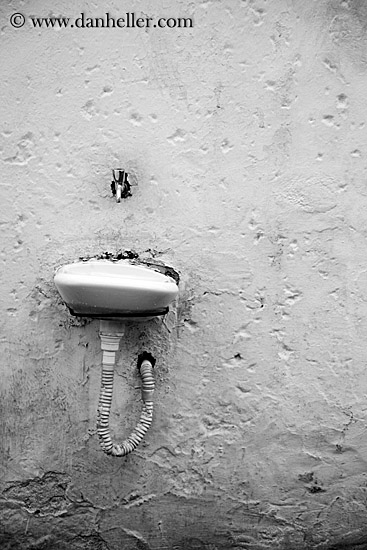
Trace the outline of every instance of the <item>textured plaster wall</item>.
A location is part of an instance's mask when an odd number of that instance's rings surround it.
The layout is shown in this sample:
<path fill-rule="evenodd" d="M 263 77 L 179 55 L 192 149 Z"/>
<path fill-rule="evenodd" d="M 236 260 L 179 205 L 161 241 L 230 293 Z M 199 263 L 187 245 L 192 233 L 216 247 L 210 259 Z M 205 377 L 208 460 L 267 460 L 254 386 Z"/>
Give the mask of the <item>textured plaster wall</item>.
<path fill-rule="evenodd" d="M 142 550 L 175 549 L 292 549 L 367 548 L 366 338 L 367 326 L 367 197 L 366 170 L 367 4 L 362 0 L 258 0 L 119 2 L 28 1 L 1 2 L 1 204 L 1 366 L 0 545 L 2 549 Z M 164 262 L 180 272 L 180 297 L 167 319 L 128 327 L 118 360 L 111 427 L 119 440 L 133 427 L 141 407 L 136 357 L 144 348 L 157 358 L 156 412 L 152 429 L 136 452 L 125 459 L 109 459 L 99 448 L 95 427 L 100 375 L 98 321 L 85 322 L 71 318 L 53 286 L 54 268 L 83 256 L 134 250 L 141 259 Z M 116 18 L 130 12 L 157 17 L 194 17 L 193 29 L 34 29 L 28 20 L 22 29 L 11 28 L 8 17 L 17 11 L 29 16 L 103 16 L 107 11 Z M 110 193 L 111 168 L 122 166 L 132 173 L 132 196 L 116 205 Z"/>

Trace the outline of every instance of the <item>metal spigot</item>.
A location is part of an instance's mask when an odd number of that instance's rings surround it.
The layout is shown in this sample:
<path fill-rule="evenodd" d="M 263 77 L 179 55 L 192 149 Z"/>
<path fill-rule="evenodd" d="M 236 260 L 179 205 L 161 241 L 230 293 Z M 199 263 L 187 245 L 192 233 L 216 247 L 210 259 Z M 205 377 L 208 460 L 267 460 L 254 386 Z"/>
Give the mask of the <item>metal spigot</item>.
<path fill-rule="evenodd" d="M 128 174 L 122 169 L 112 169 L 113 180 L 111 183 L 111 187 L 112 193 L 116 198 L 116 202 L 120 202 L 122 198 L 126 198 L 131 196 L 130 188 L 130 184 L 128 180 Z"/>

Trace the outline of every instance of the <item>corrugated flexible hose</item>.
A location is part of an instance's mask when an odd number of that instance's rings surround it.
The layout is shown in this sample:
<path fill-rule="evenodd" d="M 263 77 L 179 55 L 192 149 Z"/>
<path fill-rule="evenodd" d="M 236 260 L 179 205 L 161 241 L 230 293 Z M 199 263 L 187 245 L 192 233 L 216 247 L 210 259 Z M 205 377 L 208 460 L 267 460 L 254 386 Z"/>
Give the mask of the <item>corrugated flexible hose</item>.
<path fill-rule="evenodd" d="M 143 360 L 140 366 L 140 373 L 142 380 L 142 393 L 143 407 L 138 424 L 129 436 L 120 444 L 113 443 L 110 433 L 109 426 L 109 419 L 112 400 L 113 388 L 114 370 L 116 355 L 116 351 L 103 351 L 101 388 L 98 409 L 97 431 L 103 451 L 109 455 L 122 457 L 135 450 L 145 435 L 152 422 L 153 412 L 153 395 L 155 385 L 152 362 L 147 359 Z"/>

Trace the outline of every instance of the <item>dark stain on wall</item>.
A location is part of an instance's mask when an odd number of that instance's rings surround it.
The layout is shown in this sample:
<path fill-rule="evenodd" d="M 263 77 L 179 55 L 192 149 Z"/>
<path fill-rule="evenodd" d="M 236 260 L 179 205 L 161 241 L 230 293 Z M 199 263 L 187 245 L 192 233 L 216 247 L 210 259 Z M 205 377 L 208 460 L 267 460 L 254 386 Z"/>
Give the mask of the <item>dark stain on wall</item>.
<path fill-rule="evenodd" d="M 366 32 L 367 26 L 367 3 L 363 0 L 331 0 L 327 6 L 327 11 L 328 29 L 331 42 L 347 55 L 350 60 L 361 69 L 367 69 L 367 36 Z"/>
<path fill-rule="evenodd" d="M 67 510 L 67 504 L 66 491 L 71 479 L 66 474 L 55 472 L 47 472 L 42 477 L 23 481 L 17 481 L 10 484 L 2 493 L 5 499 L 14 503 L 19 503 L 22 508 L 28 512 L 37 516 L 55 515 L 64 514 Z"/>
<path fill-rule="evenodd" d="M 21 481 L 9 482 L 0 497 L 0 512 L 2 519 L 0 527 L 0 550 L 230 550 L 267 550 L 367 550 L 367 538 L 365 533 L 357 532 L 346 534 L 345 538 L 331 544 L 327 537 L 322 537 L 315 531 L 304 531 L 297 525 L 249 508 L 224 512 L 228 503 L 217 497 L 184 499 L 168 494 L 159 502 L 159 508 L 145 501 L 141 506 L 130 508 L 119 505 L 104 507 L 93 504 L 74 488 L 71 477 L 66 473 L 50 471 L 41 476 Z M 300 481 L 309 482 L 314 481 L 314 475 L 306 474 L 300 476 Z M 170 514 L 173 508 L 176 512 L 175 517 Z M 162 510 L 166 512 L 162 522 Z"/>

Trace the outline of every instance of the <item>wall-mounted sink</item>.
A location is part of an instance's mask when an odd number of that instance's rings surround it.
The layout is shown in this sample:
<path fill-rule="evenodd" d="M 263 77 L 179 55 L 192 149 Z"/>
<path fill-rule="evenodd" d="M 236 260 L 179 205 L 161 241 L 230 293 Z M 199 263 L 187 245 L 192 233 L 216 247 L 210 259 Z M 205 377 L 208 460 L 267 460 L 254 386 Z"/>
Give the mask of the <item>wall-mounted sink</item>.
<path fill-rule="evenodd" d="M 142 318 L 151 317 L 167 313 L 169 304 L 174 300 L 178 292 L 178 288 L 174 279 L 149 267 L 131 264 L 128 260 L 113 261 L 105 260 L 90 260 L 88 261 L 78 262 L 60 267 L 55 274 L 54 281 L 59 293 L 73 315 L 91 317 L 102 319 L 111 318 Z"/>

